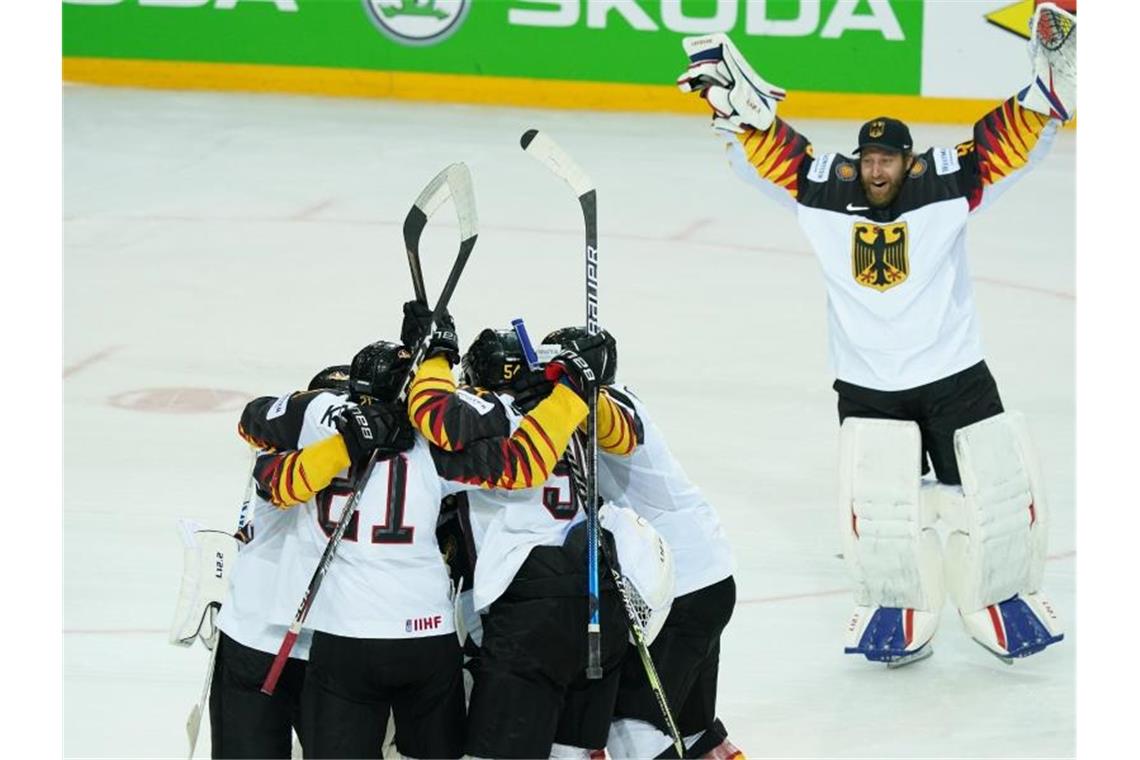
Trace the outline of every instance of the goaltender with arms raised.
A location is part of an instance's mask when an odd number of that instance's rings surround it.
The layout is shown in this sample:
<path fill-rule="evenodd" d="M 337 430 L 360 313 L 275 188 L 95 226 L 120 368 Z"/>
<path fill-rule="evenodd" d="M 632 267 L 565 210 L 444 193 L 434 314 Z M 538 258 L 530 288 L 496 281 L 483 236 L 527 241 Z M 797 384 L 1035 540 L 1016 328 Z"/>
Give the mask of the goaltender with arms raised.
<path fill-rule="evenodd" d="M 975 123 L 971 140 L 915 154 L 908 126 L 886 115 L 872 119 L 860 128 L 855 159 L 836 153 L 816 155 L 810 142 L 775 114 L 785 91 L 762 80 L 723 34 L 684 39 L 691 66 L 677 81 L 683 92 L 698 92 L 714 110 L 712 127 L 726 139 L 733 168 L 750 182 L 794 211 L 821 264 L 828 293 L 829 354 L 836 378 L 841 434 L 839 518 L 846 562 L 854 583 L 856 608 L 849 625 L 846 651 L 896 666 L 928 656 L 947 590 L 972 638 L 1006 661 L 1035 653 L 1064 638 L 1051 605 L 1041 592 L 1048 517 L 1033 448 L 1020 414 L 1004 411 L 994 379 L 985 364 L 966 257 L 965 228 L 970 215 L 986 207 L 1045 156 L 1060 125 L 1075 114 L 1076 18 L 1047 3 L 1037 7 L 1031 26 L 1032 82 Z M 940 517 L 951 530 L 944 554 L 933 523 Z M 938 482 L 923 481 L 928 456 Z"/>

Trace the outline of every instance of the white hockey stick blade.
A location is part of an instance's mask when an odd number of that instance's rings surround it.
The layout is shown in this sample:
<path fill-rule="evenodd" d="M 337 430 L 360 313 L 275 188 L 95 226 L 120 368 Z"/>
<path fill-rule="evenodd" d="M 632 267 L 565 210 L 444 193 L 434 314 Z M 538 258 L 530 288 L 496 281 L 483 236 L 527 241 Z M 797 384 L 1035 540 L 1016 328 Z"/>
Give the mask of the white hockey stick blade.
<path fill-rule="evenodd" d="M 200 727 L 202 716 L 200 705 L 195 704 L 192 709 L 187 719 L 186 726 L 187 735 L 189 743 L 189 758 L 193 758 Z"/>
<path fill-rule="evenodd" d="M 523 150 L 544 165 L 568 184 L 576 195 L 580 197 L 595 188 L 593 182 L 580 166 L 550 137 L 536 129 L 530 129 L 525 132 L 519 140 Z"/>
<path fill-rule="evenodd" d="M 455 206 L 459 224 L 461 241 L 467 240 L 478 234 L 478 220 L 474 196 L 473 185 L 469 169 L 462 161 L 449 166 L 446 170 L 448 183 Z"/>
<path fill-rule="evenodd" d="M 450 198 L 452 190 L 449 181 L 450 172 L 458 164 L 451 164 L 436 175 L 423 190 L 414 202 L 415 206 L 421 210 L 426 218 L 430 218 L 438 208 Z"/>

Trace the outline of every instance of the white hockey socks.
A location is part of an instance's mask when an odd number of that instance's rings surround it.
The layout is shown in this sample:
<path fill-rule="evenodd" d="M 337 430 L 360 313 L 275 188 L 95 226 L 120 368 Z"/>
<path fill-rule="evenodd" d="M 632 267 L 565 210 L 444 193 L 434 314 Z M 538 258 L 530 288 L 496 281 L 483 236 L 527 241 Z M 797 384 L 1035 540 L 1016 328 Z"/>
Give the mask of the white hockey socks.
<path fill-rule="evenodd" d="M 1060 623 L 1050 602 L 1040 592 L 1047 545 L 1048 514 L 1037 463 L 1022 415 L 1009 411 L 955 431 L 955 451 L 962 480 L 962 497 L 946 501 L 941 513 L 952 531 L 946 543 L 945 573 L 947 588 L 971 637 L 1005 661 L 1033 654 L 1063 639 Z"/>
<path fill-rule="evenodd" d="M 913 422 L 878 419 L 847 418 L 841 428 L 839 516 L 845 561 L 853 582 L 856 607 L 847 627 L 845 654 L 862 654 L 868 659 L 898 666 L 930 654 L 929 643 L 936 631 L 943 602 L 941 543 L 932 525 L 936 518 L 923 509 L 920 469 L 921 438 L 918 426 Z"/>

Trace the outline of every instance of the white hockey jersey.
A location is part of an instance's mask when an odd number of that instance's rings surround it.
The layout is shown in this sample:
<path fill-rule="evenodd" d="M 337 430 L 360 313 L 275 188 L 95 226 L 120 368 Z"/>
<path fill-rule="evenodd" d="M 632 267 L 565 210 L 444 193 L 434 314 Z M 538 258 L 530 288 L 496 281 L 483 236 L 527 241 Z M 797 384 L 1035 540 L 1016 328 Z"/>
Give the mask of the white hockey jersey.
<path fill-rule="evenodd" d="M 245 646 L 275 655 L 288 629 L 288 624 L 271 624 L 273 602 L 279 584 L 282 555 L 286 541 L 299 514 L 297 510 L 283 511 L 256 494 L 251 498 L 253 534 L 248 542 L 240 547 L 229 573 L 228 592 L 217 621 L 218 626 L 226 635 Z M 312 634 L 310 630 L 302 629 L 289 656 L 307 660 Z M 307 579 L 295 591 L 294 611 L 306 588 Z"/>
<path fill-rule="evenodd" d="M 398 639 L 440 635 L 455 631 L 449 576 L 436 542 L 435 527 L 444 490 L 425 440 L 419 435 L 412 449 L 377 464 L 357 502 L 357 507 L 307 617 L 304 628 L 352 638 Z M 286 513 L 293 516 L 282 542 L 281 559 L 268 619 L 274 624 L 290 623 L 353 487 L 346 467 L 324 489 Z M 264 405 L 266 417 L 277 413 L 282 426 L 296 429 L 294 448 L 301 449 L 337 434 L 332 417 L 349 403 L 345 396 L 326 393 L 283 396 L 284 407 Z M 247 408 L 245 427 L 264 435 L 254 424 Z M 455 482 L 454 489 L 472 488 Z"/>
<path fill-rule="evenodd" d="M 499 490 L 475 491 L 466 494 L 473 539 L 477 555 L 474 577 L 473 599 L 474 611 L 479 612 L 486 608 L 505 591 L 535 546 L 561 546 L 572 527 L 585 519 L 573 500 L 569 475 L 564 461 L 560 461 L 545 482 L 534 488 L 510 491 Z M 509 394 L 496 394 L 499 401 L 507 411 L 512 430 L 517 428 L 523 417 L 512 405 L 513 399 Z"/>
<path fill-rule="evenodd" d="M 886 209 L 871 209 L 859 180 L 858 161 L 833 152 L 815 157 L 809 142 L 778 117 L 769 129 L 729 136 L 730 162 L 742 177 L 794 209 L 819 262 L 828 288 L 829 359 L 836 378 L 856 385 L 886 391 L 907 389 L 933 382 L 981 362 L 984 357 L 965 248 L 967 215 L 989 203 L 1047 153 L 1060 122 L 1023 108 L 1012 98 L 976 122 L 973 139 L 951 148 L 933 148 L 916 157 L 895 201 Z"/>
<path fill-rule="evenodd" d="M 617 456 L 599 451 L 598 493 L 608 502 L 632 509 L 647 520 L 665 539 L 672 551 L 675 576 L 675 595 L 680 596 L 707 587 L 732 575 L 735 568 L 732 550 L 716 512 L 688 477 L 669 449 L 664 438 L 648 414 L 644 404 L 625 386 L 616 384 L 605 389 L 612 400 L 630 410 L 641 428 L 642 437 L 633 453 L 627 456 Z"/>

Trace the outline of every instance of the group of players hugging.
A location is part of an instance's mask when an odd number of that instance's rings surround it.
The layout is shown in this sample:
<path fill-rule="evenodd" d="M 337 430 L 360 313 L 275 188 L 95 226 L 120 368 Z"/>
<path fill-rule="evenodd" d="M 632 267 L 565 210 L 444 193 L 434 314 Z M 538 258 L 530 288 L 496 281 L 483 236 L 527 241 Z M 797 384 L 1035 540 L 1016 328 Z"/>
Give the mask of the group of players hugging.
<path fill-rule="evenodd" d="M 415 758 L 742 757 L 716 713 L 720 639 L 736 604 L 732 553 L 717 514 L 675 460 L 641 399 L 617 380 L 617 343 L 611 334 L 567 326 L 542 339 L 543 363 L 531 362 L 519 332 L 502 326 L 483 329 L 462 355 L 452 318 L 408 301 L 399 342 L 378 341 L 363 348 L 349 365 L 325 369 L 302 391 L 253 400 L 242 412 L 238 433 L 256 449 L 254 489 L 233 556 L 233 537 L 203 538 L 203 568 L 216 556 L 227 565 L 224 594 L 199 577 L 185 587 L 172 639 L 188 644 L 217 625 L 209 708 L 214 757 L 290 757 L 295 733 L 306 757 L 379 757 L 385 751 Z M 973 141 L 915 154 L 906 124 L 883 116 L 862 126 L 855 160 L 836 153 L 816 156 L 807 140 L 774 114 L 784 91 L 765 82 L 722 34 L 684 40 L 691 65 L 678 84 L 708 101 L 737 170 L 794 209 L 821 261 L 828 289 L 830 347 L 841 426 L 838 520 L 856 601 L 844 651 L 896 667 L 928 657 L 947 591 L 969 635 L 1005 662 L 1034 654 L 1063 639 L 1056 615 L 1041 589 L 1048 522 L 1037 464 L 1023 418 L 1004 409 L 983 356 L 965 258 L 964 223 L 1043 155 L 1059 125 L 1073 116 L 1075 89 L 1075 18 L 1047 3 L 1033 16 L 1032 83 L 975 124 Z M 600 581 L 601 672 L 588 674 L 587 531 L 568 448 L 595 392 Z M 344 535 L 287 660 L 264 688 L 296 607 L 337 527 Z M 650 666 L 630 642 L 634 625 L 649 646 Z M 357 501 L 347 526 L 337 523 L 348 499 Z M 425 358 L 412 367 L 415 346 Z"/>

